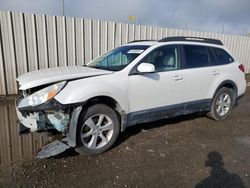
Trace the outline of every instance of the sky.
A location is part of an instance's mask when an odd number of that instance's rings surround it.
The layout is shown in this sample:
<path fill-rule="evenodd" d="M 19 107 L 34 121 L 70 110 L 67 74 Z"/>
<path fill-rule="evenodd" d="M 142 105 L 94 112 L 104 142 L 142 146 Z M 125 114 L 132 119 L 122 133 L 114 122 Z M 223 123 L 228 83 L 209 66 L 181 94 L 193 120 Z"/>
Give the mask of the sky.
<path fill-rule="evenodd" d="M 75 17 L 97 19 L 111 21 L 130 23 L 128 18 L 131 14 L 136 16 L 136 23 L 142 25 L 149 25 L 162 27 L 193 30 L 198 31 L 222 33 L 230 34 L 245 35 L 250 32 L 250 0 L 0 0 L 0 10 L 8 10 L 32 13 L 55 15 L 62 15 Z M 64 5 L 64 12 L 63 9 L 63 3 Z"/>

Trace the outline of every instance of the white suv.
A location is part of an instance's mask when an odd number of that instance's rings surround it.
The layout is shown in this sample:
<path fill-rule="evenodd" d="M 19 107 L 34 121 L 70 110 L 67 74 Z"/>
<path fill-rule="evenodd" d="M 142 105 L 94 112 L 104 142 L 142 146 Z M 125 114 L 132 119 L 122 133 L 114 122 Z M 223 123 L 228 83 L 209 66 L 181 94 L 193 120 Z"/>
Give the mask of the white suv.
<path fill-rule="evenodd" d="M 237 62 L 219 40 L 203 38 L 177 37 L 170 37 L 155 41 L 134 41 L 114 49 L 83 66 L 73 66 L 47 69 L 28 73 L 17 78 L 21 95 L 17 98 L 16 105 L 21 133 L 55 129 L 64 135 L 64 140 L 56 141 L 43 149 L 38 155 L 42 158 L 57 154 L 72 146 L 77 152 L 85 154 L 99 154 L 110 148 L 115 142 L 120 132 L 124 131 L 128 126 L 197 112 L 207 112 L 209 116 L 218 121 L 226 118 L 246 90 L 246 83 L 243 65 Z"/>

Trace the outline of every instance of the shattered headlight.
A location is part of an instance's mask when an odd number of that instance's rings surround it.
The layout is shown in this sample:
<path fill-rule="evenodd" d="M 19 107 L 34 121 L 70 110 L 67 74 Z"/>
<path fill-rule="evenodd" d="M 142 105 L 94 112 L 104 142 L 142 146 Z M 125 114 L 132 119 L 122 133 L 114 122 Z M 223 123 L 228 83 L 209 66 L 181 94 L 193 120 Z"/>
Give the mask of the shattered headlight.
<path fill-rule="evenodd" d="M 31 106 L 36 106 L 44 103 L 56 96 L 59 93 L 66 83 L 66 81 L 65 81 L 47 87 L 41 90 L 36 92 L 20 101 L 18 108 L 26 107 Z"/>

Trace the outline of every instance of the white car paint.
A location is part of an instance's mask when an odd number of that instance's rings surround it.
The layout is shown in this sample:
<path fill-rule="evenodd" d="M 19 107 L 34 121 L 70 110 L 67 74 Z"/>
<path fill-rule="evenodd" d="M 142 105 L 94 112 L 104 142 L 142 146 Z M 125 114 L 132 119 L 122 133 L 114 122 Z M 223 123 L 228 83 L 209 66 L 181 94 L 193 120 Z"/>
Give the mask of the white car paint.
<path fill-rule="evenodd" d="M 93 61 L 89 66 L 98 65 L 96 69 L 84 66 L 74 66 L 54 68 L 27 73 L 17 78 L 21 95 L 16 99 L 16 109 L 19 122 L 20 133 L 39 131 L 45 131 L 51 129 L 55 129 L 63 134 L 64 138 L 62 142 L 56 141 L 44 147 L 38 154 L 39 158 L 49 157 L 62 152 L 69 147 L 74 147 L 80 153 L 85 153 L 85 149 L 98 151 L 97 142 L 98 138 L 103 140 L 98 144 L 106 143 L 102 148 L 108 144 L 113 144 L 102 133 L 107 130 L 106 125 L 111 126 L 111 130 L 105 134 L 123 131 L 129 126 L 171 117 L 198 112 L 213 112 L 219 108 L 225 111 L 226 105 L 233 107 L 246 89 L 246 82 L 242 65 L 227 55 L 222 53 L 223 57 L 228 57 L 229 64 L 216 66 L 212 66 L 209 57 L 216 59 L 215 64 L 228 63 L 224 61 L 217 61 L 222 56 L 199 56 L 199 50 L 194 53 L 198 56 L 192 56 L 193 60 L 198 58 L 202 64 L 206 63 L 204 67 L 195 67 L 199 64 L 193 65 L 192 57 L 189 65 L 186 61 L 187 54 L 184 47 L 176 46 L 170 49 L 174 50 L 174 56 L 169 52 L 158 51 L 148 58 L 144 59 L 149 53 L 163 46 L 181 44 L 218 47 L 227 50 L 221 45 L 198 42 L 181 42 L 176 40 L 171 42 L 154 41 L 134 42 L 124 45 L 125 47 L 116 49 Z M 236 97 L 233 104 L 224 93 L 219 95 L 219 100 L 213 96 L 218 92 L 227 91 L 229 89 L 219 90 L 223 83 L 237 91 L 237 97 L 230 92 L 230 96 Z M 114 121 L 106 117 L 109 112 L 113 115 L 117 114 L 120 121 L 118 126 L 114 126 Z M 90 137 L 87 145 L 83 139 L 88 133 Z M 113 70 L 123 69 L 119 71 L 100 70 L 102 67 Z M 210 39 L 210 43 L 221 44 L 221 42 Z M 210 53 L 215 54 L 217 51 L 204 48 Z M 82 133 L 86 125 L 90 131 Z M 82 141 L 83 146 L 78 143 L 79 137 Z M 225 96 L 231 102 L 225 103 Z M 109 105 L 115 112 L 104 106 Z M 112 67 L 105 67 L 105 65 L 112 65 Z M 88 117 L 88 113 L 95 114 Z M 118 134 L 112 138 L 116 139 Z M 86 121 L 80 124 L 82 120 Z M 206 61 L 202 60 L 207 57 Z"/>
<path fill-rule="evenodd" d="M 58 82 L 62 80 L 76 79 L 88 77 L 93 76 L 108 74 L 112 74 L 113 72 L 111 71 L 101 70 L 83 66 L 69 66 L 67 67 L 61 67 L 45 69 L 37 71 L 33 71 L 22 75 L 17 78 L 17 80 L 20 86 L 19 90 L 24 90 L 38 86 Z"/>
<path fill-rule="evenodd" d="M 115 99 L 126 113 L 129 113 L 152 108 L 170 105 L 202 99 L 211 99 L 213 96 L 218 86 L 225 80 L 231 80 L 237 84 L 238 90 L 238 96 L 245 92 L 246 82 L 243 73 L 238 69 L 239 63 L 235 62 L 227 65 L 206 67 L 190 69 L 186 69 L 166 72 L 152 73 L 141 75 L 137 75 L 129 76 L 130 70 L 144 57 L 153 50 L 161 46 L 169 44 L 188 44 L 209 46 L 222 48 L 229 52 L 222 46 L 210 44 L 205 44 L 197 42 L 170 42 L 166 43 L 144 42 L 137 42 L 136 45 L 140 45 L 151 44 L 152 46 L 147 49 L 125 68 L 123 70 L 110 75 L 106 75 L 98 77 L 94 77 L 72 81 L 54 98 L 63 104 L 67 104 L 85 101 L 96 96 L 109 96 Z M 183 77 L 181 80 L 173 80 L 177 76 Z M 130 43 L 129 45 L 134 45 L 134 43 Z M 76 87 L 80 85 L 85 87 Z M 217 70 L 219 74 L 215 73 Z M 235 72 L 236 69 L 239 72 Z"/>
<path fill-rule="evenodd" d="M 238 90 L 238 96 L 242 95 L 245 91 L 246 87 L 246 82 L 243 74 L 238 67 L 240 64 L 236 62 L 221 66 L 215 66 L 199 68 L 187 69 L 156 73 L 149 73 L 142 75 L 129 75 L 132 68 L 144 57 L 153 50 L 161 46 L 173 44 L 186 44 L 210 46 L 224 49 L 227 51 L 224 46 L 197 42 L 150 42 L 140 42 L 125 44 L 128 45 L 152 45 L 142 53 L 132 62 L 122 70 L 117 72 L 107 71 L 78 66 L 58 68 L 49 69 L 33 72 L 20 76 L 17 80 L 20 85 L 20 90 L 24 90 L 41 85 L 69 79 L 76 79 L 71 81 L 54 97 L 59 103 L 64 104 L 80 103 L 97 96 L 107 96 L 116 100 L 126 114 L 138 111 L 165 106 L 203 99 L 212 99 L 215 92 L 219 85 L 225 80 L 230 80 L 237 84 Z M 181 79 L 174 79 L 179 77 Z"/>
<path fill-rule="evenodd" d="M 129 111 L 127 96 L 128 98 L 128 75 L 123 72 L 115 72 L 114 74 L 102 75 L 103 76 L 92 77 L 85 79 L 80 79 L 69 82 L 62 91 L 55 96 L 55 99 L 61 103 L 62 104 L 69 104 L 87 101 L 88 99 L 93 98 L 99 96 L 108 96 L 112 98 L 118 102 L 118 103 L 125 112 Z"/>

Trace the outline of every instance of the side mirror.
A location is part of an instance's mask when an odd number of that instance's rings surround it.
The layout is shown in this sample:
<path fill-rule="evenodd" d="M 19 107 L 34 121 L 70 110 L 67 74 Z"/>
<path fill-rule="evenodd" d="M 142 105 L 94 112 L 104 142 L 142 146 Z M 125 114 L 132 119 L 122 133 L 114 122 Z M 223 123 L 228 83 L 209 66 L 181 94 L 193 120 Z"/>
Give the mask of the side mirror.
<path fill-rule="evenodd" d="M 149 63 L 141 63 L 137 68 L 137 70 L 141 73 L 151 73 L 155 72 L 155 66 L 153 64 Z"/>

